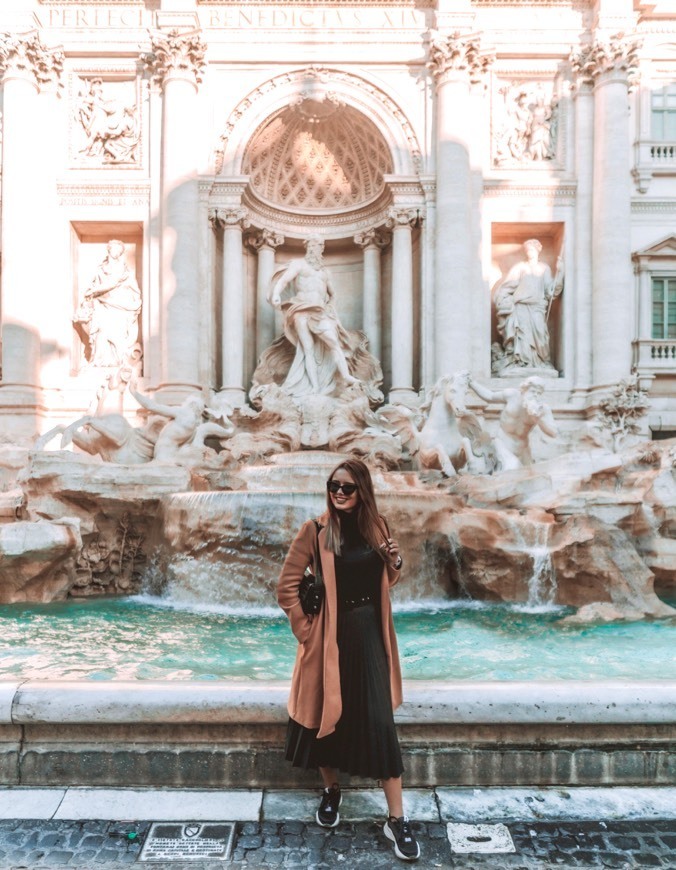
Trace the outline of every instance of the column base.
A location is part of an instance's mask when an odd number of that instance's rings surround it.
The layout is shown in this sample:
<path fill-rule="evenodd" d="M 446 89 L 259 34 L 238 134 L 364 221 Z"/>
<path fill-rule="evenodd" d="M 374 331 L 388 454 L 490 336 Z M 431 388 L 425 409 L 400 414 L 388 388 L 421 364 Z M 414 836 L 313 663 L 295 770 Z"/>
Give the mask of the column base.
<path fill-rule="evenodd" d="M 30 444 L 41 431 L 43 407 L 41 388 L 26 385 L 8 384 L 0 386 L 0 437 L 19 444 Z"/>
<path fill-rule="evenodd" d="M 413 388 L 410 387 L 406 388 L 392 388 L 389 393 L 388 400 L 392 404 L 400 404 L 412 409 L 417 408 L 420 404 L 420 398 L 417 392 Z"/>
<path fill-rule="evenodd" d="M 241 407 L 247 403 L 246 391 L 242 388 L 236 387 L 223 387 L 214 397 L 211 404 L 214 409 L 220 409 L 227 410 L 226 406 L 229 405 L 231 409 Z"/>
<path fill-rule="evenodd" d="M 190 396 L 203 394 L 203 390 L 201 386 L 196 384 L 176 383 L 165 383 L 158 386 L 154 393 L 154 399 L 168 405 L 180 405 Z"/>

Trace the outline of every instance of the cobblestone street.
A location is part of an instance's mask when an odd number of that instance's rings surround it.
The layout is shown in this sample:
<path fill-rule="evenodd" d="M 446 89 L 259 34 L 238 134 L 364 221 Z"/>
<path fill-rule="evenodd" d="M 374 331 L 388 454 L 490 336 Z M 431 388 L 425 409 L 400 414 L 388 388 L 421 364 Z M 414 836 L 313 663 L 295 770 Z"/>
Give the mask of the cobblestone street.
<path fill-rule="evenodd" d="M 529 822 L 507 823 L 516 851 L 510 854 L 453 854 L 448 840 L 446 823 L 415 823 L 422 853 L 417 866 L 428 868 L 487 868 L 494 870 L 506 868 L 597 867 L 618 868 L 658 867 L 676 869 L 676 820 L 641 822 L 571 822 L 559 823 Z M 238 823 L 231 861 L 176 863 L 166 862 L 172 868 L 198 867 L 202 869 L 258 867 L 313 868 L 390 868 L 405 865 L 395 857 L 377 822 L 341 823 L 337 829 L 329 831 L 300 821 L 264 821 Z M 23 870 L 27 868 L 121 868 L 136 863 L 151 822 L 70 821 L 42 820 L 0 820 L 0 869 L 5 870 Z M 148 867 L 165 866 L 149 862 Z"/>

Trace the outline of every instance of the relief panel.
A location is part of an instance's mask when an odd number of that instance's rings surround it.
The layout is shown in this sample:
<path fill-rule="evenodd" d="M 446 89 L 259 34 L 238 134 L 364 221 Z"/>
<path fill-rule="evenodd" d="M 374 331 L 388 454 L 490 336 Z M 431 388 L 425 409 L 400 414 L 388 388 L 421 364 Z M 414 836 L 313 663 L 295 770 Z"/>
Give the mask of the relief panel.
<path fill-rule="evenodd" d="M 508 79 L 496 76 L 493 81 L 491 126 L 492 132 L 491 161 L 494 168 L 563 168 L 562 105 L 557 80 L 525 79 Z"/>
<path fill-rule="evenodd" d="M 109 72 L 79 72 L 70 75 L 69 111 L 69 161 L 71 168 L 141 168 L 143 163 L 142 144 L 142 107 L 141 82 L 137 76 L 124 76 Z"/>

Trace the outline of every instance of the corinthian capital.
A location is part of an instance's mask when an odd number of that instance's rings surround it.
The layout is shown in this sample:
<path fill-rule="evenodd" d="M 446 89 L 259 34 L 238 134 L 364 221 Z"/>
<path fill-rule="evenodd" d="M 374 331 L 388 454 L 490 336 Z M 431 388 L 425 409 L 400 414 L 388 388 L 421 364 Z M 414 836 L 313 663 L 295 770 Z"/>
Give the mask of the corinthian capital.
<path fill-rule="evenodd" d="M 624 76 L 631 85 L 638 75 L 638 56 L 639 42 L 636 38 L 626 37 L 623 33 L 618 33 L 605 40 L 597 40 L 578 51 L 573 51 L 570 56 L 570 61 L 574 71 L 581 81 L 587 83 L 595 83 L 602 75 L 613 74 Z"/>
<path fill-rule="evenodd" d="M 247 229 L 250 225 L 248 209 L 242 206 L 212 209 L 209 214 L 209 219 L 214 229 L 218 229 L 237 228 L 241 230 Z"/>
<path fill-rule="evenodd" d="M 429 52 L 429 60 L 427 65 L 439 85 L 453 75 L 466 75 L 471 82 L 479 82 L 495 57 L 480 50 L 480 39 L 478 35 L 463 36 L 457 32 L 452 34 L 444 34 L 437 31 L 432 31 Z"/>
<path fill-rule="evenodd" d="M 420 209 L 411 207 L 402 207 L 392 206 L 388 212 L 388 218 L 385 225 L 389 229 L 394 229 L 404 227 L 412 227 L 417 225 L 421 218 Z"/>
<path fill-rule="evenodd" d="M 269 248 L 273 250 L 283 244 L 285 240 L 283 234 L 267 228 L 263 228 L 248 235 L 246 239 L 246 243 L 257 252 L 261 249 L 265 247 Z"/>
<path fill-rule="evenodd" d="M 60 48 L 49 48 L 43 44 L 37 31 L 26 34 L 16 35 L 5 33 L 0 36 L 0 68 L 5 75 L 12 73 L 22 75 L 32 80 L 40 87 L 51 84 L 60 84 L 60 77 L 63 69 L 64 53 Z"/>
<path fill-rule="evenodd" d="M 189 80 L 197 86 L 202 80 L 202 73 L 206 65 L 205 56 L 207 47 L 197 31 L 182 33 L 177 30 L 172 30 L 167 33 L 161 32 L 150 33 L 152 52 L 141 55 L 141 59 L 145 66 L 153 75 L 154 82 L 163 87 L 168 77 L 175 76 Z"/>
<path fill-rule="evenodd" d="M 372 247 L 383 249 L 388 245 L 389 241 L 388 236 L 380 229 L 376 228 L 372 228 L 365 231 L 360 232 L 354 235 L 354 241 L 356 245 L 364 249 Z"/>

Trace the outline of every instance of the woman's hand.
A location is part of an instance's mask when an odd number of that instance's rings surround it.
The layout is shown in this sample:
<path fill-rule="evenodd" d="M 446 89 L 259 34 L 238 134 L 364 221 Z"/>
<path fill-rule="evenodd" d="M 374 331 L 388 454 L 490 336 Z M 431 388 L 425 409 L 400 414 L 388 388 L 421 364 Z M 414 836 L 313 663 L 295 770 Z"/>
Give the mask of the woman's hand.
<path fill-rule="evenodd" d="M 397 541 L 393 538 L 387 538 L 380 548 L 382 556 L 388 565 L 395 567 L 400 567 L 401 561 L 400 549 Z"/>

